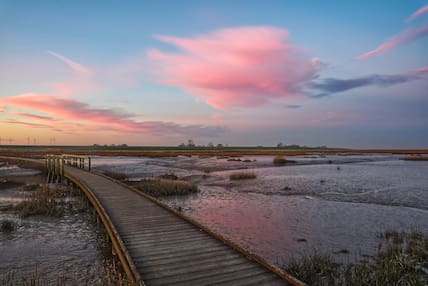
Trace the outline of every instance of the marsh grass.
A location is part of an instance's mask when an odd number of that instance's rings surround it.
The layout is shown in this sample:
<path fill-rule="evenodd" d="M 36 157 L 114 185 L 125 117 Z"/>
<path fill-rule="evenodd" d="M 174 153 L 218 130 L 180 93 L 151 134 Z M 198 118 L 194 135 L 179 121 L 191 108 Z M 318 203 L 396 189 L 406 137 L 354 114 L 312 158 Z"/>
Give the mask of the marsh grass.
<path fill-rule="evenodd" d="M 197 185 L 187 181 L 179 180 L 174 180 L 155 178 L 148 179 L 143 179 L 137 182 L 132 182 L 132 185 L 142 191 L 152 196 L 156 197 L 160 196 L 179 195 L 184 195 L 197 192 L 198 190 Z"/>
<path fill-rule="evenodd" d="M 417 231 L 407 232 L 387 231 L 378 235 L 378 238 L 385 242 L 385 246 L 381 244 L 377 253 L 372 257 L 367 257 L 359 262 L 346 265 L 341 265 L 336 263 L 331 255 L 321 255 L 317 253 L 306 256 L 299 260 L 294 259 L 282 267 L 285 271 L 309 285 L 348 285 L 352 286 L 363 285 L 416 285 L 414 286 L 424 285 L 428 279 L 428 236 Z"/>
<path fill-rule="evenodd" d="M 333 285 L 338 276 L 338 265 L 335 261 L 333 257 L 329 255 L 322 255 L 315 252 L 299 260 L 292 259 L 283 269 L 289 274 L 304 282 L 308 285 Z"/>
<path fill-rule="evenodd" d="M 257 177 L 255 173 L 249 172 L 238 172 L 230 175 L 229 178 L 231 180 L 238 180 L 255 179 Z"/>

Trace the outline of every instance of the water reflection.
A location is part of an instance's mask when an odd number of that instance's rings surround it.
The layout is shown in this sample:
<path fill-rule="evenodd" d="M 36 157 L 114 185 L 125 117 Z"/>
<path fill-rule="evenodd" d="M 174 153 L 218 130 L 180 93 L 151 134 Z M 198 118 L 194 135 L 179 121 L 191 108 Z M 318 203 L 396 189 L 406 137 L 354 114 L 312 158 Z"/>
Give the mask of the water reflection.
<path fill-rule="evenodd" d="M 189 157 L 159 158 L 100 158 L 94 160 L 96 168 L 124 172 L 132 178 L 137 178 L 173 172 L 177 175 L 197 182 L 202 192 L 188 196 L 161 198 L 165 202 L 174 207 L 180 206 L 184 212 L 233 241 L 275 263 L 309 252 L 314 248 L 330 253 L 346 249 L 350 254 L 336 254 L 338 260 L 351 261 L 358 254 L 373 254 L 378 246 L 377 233 L 389 229 L 405 230 L 416 228 L 424 233 L 428 232 L 428 162 L 401 161 L 398 155 L 382 155 L 372 154 L 345 156 L 333 155 L 325 156 L 313 155 L 308 157 L 298 156 L 292 157 L 297 163 L 275 168 L 272 163 L 273 156 L 245 156 L 239 161 L 230 161 L 226 159 Z M 254 172 L 258 178 L 253 180 L 230 181 L 228 176 L 236 170 Z"/>

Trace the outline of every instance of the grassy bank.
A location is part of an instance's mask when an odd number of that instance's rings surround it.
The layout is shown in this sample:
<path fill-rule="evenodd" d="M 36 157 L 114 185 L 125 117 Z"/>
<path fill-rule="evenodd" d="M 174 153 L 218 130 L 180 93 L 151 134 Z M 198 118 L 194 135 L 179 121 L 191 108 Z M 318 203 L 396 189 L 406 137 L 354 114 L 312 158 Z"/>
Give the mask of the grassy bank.
<path fill-rule="evenodd" d="M 410 156 L 412 157 L 408 157 L 400 158 L 401 160 L 410 161 L 428 161 L 428 156 Z"/>
<path fill-rule="evenodd" d="M 111 147 L 107 149 L 90 148 L 92 146 L 69 146 L 55 147 L 41 146 L 32 148 L 23 146 L 3 146 L 0 149 L 0 156 L 43 158 L 47 154 L 55 154 L 59 155 L 65 153 L 69 154 L 84 155 L 113 156 L 135 156 L 158 157 L 191 156 L 211 156 L 220 158 L 225 157 L 252 155 L 292 156 L 299 155 L 338 154 L 344 154 L 348 155 L 377 153 L 375 154 L 428 154 L 428 150 L 407 150 L 387 149 L 355 150 L 333 149 L 313 149 L 309 148 L 293 149 L 285 149 L 270 147 L 246 147 L 210 148 L 196 148 L 192 149 L 186 148 L 181 149 L 174 147 L 154 147 L 150 148 L 144 147 L 131 147 L 120 149 Z"/>
<path fill-rule="evenodd" d="M 384 286 L 395 285 L 411 285 L 420 286 L 425 285 L 428 280 L 428 236 L 416 231 L 408 232 L 387 231 L 378 235 L 378 238 L 382 241 L 378 251 L 372 258 L 347 265 L 338 264 L 331 255 L 320 254 L 315 252 L 298 260 L 292 260 L 282 267 L 285 271 L 309 285 L 348 285 L 352 286 L 375 285 Z"/>

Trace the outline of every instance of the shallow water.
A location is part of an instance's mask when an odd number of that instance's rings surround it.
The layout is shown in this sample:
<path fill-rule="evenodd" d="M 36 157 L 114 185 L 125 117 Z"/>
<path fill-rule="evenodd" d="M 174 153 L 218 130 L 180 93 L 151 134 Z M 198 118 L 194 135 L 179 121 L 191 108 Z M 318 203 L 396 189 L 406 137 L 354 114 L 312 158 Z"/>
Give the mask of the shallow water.
<path fill-rule="evenodd" d="M 350 253 L 334 254 L 339 261 L 352 261 L 361 255 L 373 255 L 377 249 L 379 241 L 375 234 L 389 229 L 404 230 L 416 229 L 428 234 L 428 162 L 399 160 L 400 156 L 378 154 L 342 156 L 338 155 L 320 156 L 316 154 L 310 156 L 297 156 L 288 158 L 297 162 L 279 167 L 272 166 L 272 156 L 243 156 L 240 161 L 229 161 L 225 159 L 189 157 L 159 158 L 97 157 L 93 159 L 95 168 L 126 173 L 132 180 L 171 172 L 197 183 L 201 191 L 197 194 L 180 197 L 166 197 L 161 199 L 172 207 L 180 207 L 185 213 L 235 242 L 274 263 L 280 264 L 292 257 L 298 257 L 305 253 L 310 253 L 315 249 L 322 252 L 331 253 L 346 250 Z M 230 181 L 228 176 L 236 171 L 254 172 L 258 178 L 252 180 Z"/>
<path fill-rule="evenodd" d="M 80 212 L 73 212 L 67 211 L 63 217 L 51 217 L 33 216 L 25 218 L 20 218 L 11 211 L 0 211 L 0 221 L 7 220 L 13 221 L 16 225 L 16 229 L 9 232 L 0 232 L 0 282 L 7 277 L 8 273 L 14 272 L 14 278 L 20 281 L 24 277 L 33 277 L 37 271 L 43 281 L 56 285 L 59 278 L 75 285 L 93 285 L 98 281 L 103 265 L 103 257 L 100 250 L 99 235 L 92 221 L 90 210 Z M 0 206 L 17 203 L 23 200 L 32 191 L 24 191 L 22 185 L 9 188 L 0 188 Z M 15 181 L 28 182 L 27 178 L 18 176 L 23 174 L 27 176 L 30 172 L 16 167 L 12 167 L 13 172 L 7 173 L 8 182 Z M 42 182 L 43 178 L 35 176 L 30 179 L 38 183 Z M 3 185 L 6 180 L 2 175 Z"/>

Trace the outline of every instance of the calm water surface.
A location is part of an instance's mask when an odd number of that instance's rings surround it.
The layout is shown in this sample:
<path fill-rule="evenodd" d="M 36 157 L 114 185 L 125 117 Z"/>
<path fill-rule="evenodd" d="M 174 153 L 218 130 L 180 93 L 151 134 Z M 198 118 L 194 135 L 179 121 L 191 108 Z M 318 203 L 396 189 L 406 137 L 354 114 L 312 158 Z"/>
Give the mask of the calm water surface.
<path fill-rule="evenodd" d="M 342 156 L 298 156 L 289 158 L 298 163 L 277 167 L 272 165 L 273 156 L 250 156 L 239 158 L 250 162 L 228 161 L 226 159 L 191 157 L 157 158 L 114 157 L 95 157 L 93 160 L 95 168 L 126 173 L 132 180 L 168 173 L 174 173 L 179 176 L 197 183 L 201 191 L 197 194 L 180 197 L 166 197 L 161 199 L 172 207 L 181 207 L 185 213 L 235 242 L 274 263 L 280 264 L 292 257 L 296 257 L 314 250 L 335 254 L 337 260 L 345 262 L 350 261 L 363 254 L 371 255 L 376 251 L 379 241 L 376 237 L 377 233 L 388 229 L 405 230 L 417 229 L 428 234 L 428 162 L 399 160 L 399 155 L 374 155 Z M 258 178 L 253 180 L 230 181 L 228 176 L 237 171 L 254 172 Z M 345 249 L 350 253 L 338 254 Z"/>

